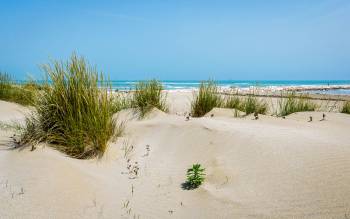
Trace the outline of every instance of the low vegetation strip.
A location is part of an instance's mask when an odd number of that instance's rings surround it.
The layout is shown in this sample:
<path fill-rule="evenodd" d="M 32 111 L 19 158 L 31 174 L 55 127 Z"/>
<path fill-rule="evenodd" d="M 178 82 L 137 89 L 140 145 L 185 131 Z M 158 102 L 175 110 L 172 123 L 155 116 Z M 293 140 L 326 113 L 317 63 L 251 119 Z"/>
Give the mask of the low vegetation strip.
<path fill-rule="evenodd" d="M 242 111 L 246 113 L 246 115 L 253 113 L 266 114 L 268 109 L 268 107 L 267 103 L 263 100 L 258 99 L 258 97 L 253 93 L 243 97 L 239 96 L 238 96 L 237 92 L 236 94 L 232 94 L 227 98 L 226 99 L 224 106 L 225 108 L 229 108 L 236 109 Z"/>
<path fill-rule="evenodd" d="M 9 74 L 3 73 L 0 72 L 0 100 L 6 100 L 4 101 L 14 102 L 23 105 L 33 105 L 35 96 L 35 94 L 39 89 L 40 86 L 35 87 L 31 86 L 32 82 L 28 82 L 22 85 L 18 84 L 14 82 Z"/>
<path fill-rule="evenodd" d="M 267 112 L 268 106 L 266 102 L 257 98 L 253 93 L 243 97 L 238 96 L 238 94 L 231 94 L 226 98 L 221 94 L 217 85 L 214 81 L 205 81 L 201 83 L 198 93 L 194 95 L 194 98 L 191 105 L 191 112 L 194 117 L 201 117 L 207 113 L 215 107 L 219 107 L 230 108 L 238 110 L 243 111 L 247 114 L 256 113 L 264 114 Z"/>
<path fill-rule="evenodd" d="M 313 103 L 308 97 L 307 95 L 296 95 L 295 92 L 292 92 L 282 96 L 281 97 L 278 101 L 278 113 L 276 113 L 280 116 L 285 116 L 296 112 L 309 111 L 315 111 L 317 107 L 317 104 Z"/>
<path fill-rule="evenodd" d="M 350 114 L 350 101 L 348 101 L 344 102 L 344 103 L 341 110 L 342 113 Z"/>

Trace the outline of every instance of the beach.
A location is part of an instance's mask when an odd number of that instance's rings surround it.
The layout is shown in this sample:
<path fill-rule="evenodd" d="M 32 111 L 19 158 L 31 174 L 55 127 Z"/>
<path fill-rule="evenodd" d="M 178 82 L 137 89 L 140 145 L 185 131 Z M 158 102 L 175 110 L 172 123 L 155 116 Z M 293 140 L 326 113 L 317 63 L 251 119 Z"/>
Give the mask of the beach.
<path fill-rule="evenodd" d="M 338 112 L 340 101 L 329 102 L 318 99 L 312 100 L 321 103 L 325 106 L 313 112 L 299 112 L 288 115 L 284 118 L 275 116 L 270 112 L 255 119 L 253 115 L 237 117 L 232 109 L 214 108 L 203 117 L 185 119 L 190 111 L 193 90 L 166 92 L 169 109 L 167 113 L 154 109 L 141 119 L 137 117 L 132 109 L 125 109 L 115 114 L 114 118 L 125 122 L 125 132 L 114 142 L 110 142 L 103 157 L 84 160 L 72 158 L 56 150 L 45 143 L 39 144 L 33 152 L 30 147 L 15 148 L 13 140 L 14 130 L 5 128 L 0 129 L 0 218 L 277 218 L 350 218 L 350 137 L 349 133 L 350 115 Z M 23 123 L 24 117 L 32 108 L 0 100 L 0 120 L 2 124 L 12 122 Z M 202 163 L 206 174 L 204 183 L 198 189 L 188 190 L 183 186 L 186 180 L 186 171 L 194 163 Z M 270 104 L 276 105 L 275 97 L 265 97 Z"/>
<path fill-rule="evenodd" d="M 0 1 L 1 32 L 0 42 L 0 219 L 173 219 L 350 219 L 350 1 L 341 0 L 301 1 L 184 1 Z"/>

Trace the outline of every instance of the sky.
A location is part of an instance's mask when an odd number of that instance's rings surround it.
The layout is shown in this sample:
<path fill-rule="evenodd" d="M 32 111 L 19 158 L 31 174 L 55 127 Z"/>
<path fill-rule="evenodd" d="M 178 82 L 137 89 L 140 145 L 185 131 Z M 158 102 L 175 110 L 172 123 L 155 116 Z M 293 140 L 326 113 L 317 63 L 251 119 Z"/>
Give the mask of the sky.
<path fill-rule="evenodd" d="M 50 0 L 42 1 L 6 1 L 0 0 L 0 71 L 9 73 L 18 79 L 24 79 L 29 76 L 39 79 L 44 74 L 40 66 L 52 60 L 67 60 L 73 52 L 85 57 L 91 64 L 114 80 L 131 80 L 156 78 L 162 80 L 203 80 L 209 78 L 219 80 L 332 80 L 350 79 L 350 0 L 298 0 L 288 1 L 272 0 L 268 1 L 254 0 L 211 0 L 157 0 L 139 1 L 135 0 L 91 1 L 54 1 Z"/>

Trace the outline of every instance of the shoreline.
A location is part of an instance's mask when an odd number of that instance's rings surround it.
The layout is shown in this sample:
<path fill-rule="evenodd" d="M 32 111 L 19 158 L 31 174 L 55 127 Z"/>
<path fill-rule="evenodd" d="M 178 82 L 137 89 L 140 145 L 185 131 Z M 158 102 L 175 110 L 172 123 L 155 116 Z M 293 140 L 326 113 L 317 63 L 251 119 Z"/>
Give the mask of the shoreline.
<path fill-rule="evenodd" d="M 298 91 L 296 92 L 305 91 L 317 91 L 338 90 L 342 89 L 346 90 L 350 90 L 350 84 L 346 84 L 342 85 L 301 85 L 279 86 L 259 86 L 239 87 L 235 87 L 233 86 L 229 87 L 217 85 L 223 91 L 233 90 L 244 91 L 258 90 L 261 91 L 273 91 L 271 92 L 280 91 Z M 181 92 L 190 92 L 198 90 L 199 87 L 190 87 L 192 88 L 174 89 L 168 89 L 164 88 L 165 91 L 170 92 L 180 91 Z M 122 92 L 129 91 L 135 91 L 131 89 L 127 90 L 124 90 L 113 87 L 112 88 L 113 90 Z"/>
<path fill-rule="evenodd" d="M 225 95 L 232 95 L 237 93 L 238 96 L 245 96 L 254 92 L 254 96 L 262 97 L 279 98 L 287 96 L 282 93 L 284 92 L 297 92 L 299 94 L 303 94 L 307 95 L 309 99 L 320 100 L 348 101 L 350 101 L 350 94 L 329 94 L 307 93 L 299 93 L 305 91 L 320 91 L 337 90 L 341 89 L 350 90 L 350 85 L 331 85 L 329 86 L 290 86 L 268 87 L 269 88 L 263 87 L 254 87 L 254 86 L 247 88 L 220 88 L 220 94 Z M 181 93 L 193 93 L 198 91 L 198 88 L 192 88 L 188 89 L 165 89 L 162 91 L 170 94 Z M 119 93 L 131 93 L 135 90 L 115 90 L 112 92 Z"/>

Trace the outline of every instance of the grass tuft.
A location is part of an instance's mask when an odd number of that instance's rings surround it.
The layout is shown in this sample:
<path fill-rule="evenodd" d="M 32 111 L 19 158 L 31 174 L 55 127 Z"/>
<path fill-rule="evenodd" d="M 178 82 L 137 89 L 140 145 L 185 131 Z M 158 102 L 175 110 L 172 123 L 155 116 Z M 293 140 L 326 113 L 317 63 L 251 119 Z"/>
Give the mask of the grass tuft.
<path fill-rule="evenodd" d="M 224 106 L 226 108 L 231 108 L 233 109 L 242 111 L 246 113 L 246 115 L 253 113 L 266 114 L 268 107 L 266 102 L 262 100 L 260 100 L 252 93 L 247 95 L 249 96 L 245 97 L 239 97 L 237 92 L 236 94 L 231 94 L 226 100 Z"/>
<path fill-rule="evenodd" d="M 15 84 L 10 75 L 6 73 L 1 73 L 0 71 L 0 99 L 3 100 L 17 103 L 23 105 L 33 105 L 34 101 L 35 93 L 38 89 L 24 85 Z"/>
<path fill-rule="evenodd" d="M 311 111 L 315 111 L 317 107 L 317 104 L 313 103 L 308 97 L 307 95 L 301 95 L 297 96 L 294 91 L 290 93 L 287 93 L 287 97 L 284 97 L 282 94 L 281 97 L 278 101 L 278 115 L 281 116 L 285 116 L 296 112 Z"/>
<path fill-rule="evenodd" d="M 166 96 L 162 93 L 163 89 L 162 83 L 156 80 L 151 80 L 149 81 L 142 81 L 138 82 L 135 86 L 135 90 L 133 94 L 132 101 L 132 106 L 137 108 L 140 112 L 141 117 L 145 116 L 153 107 L 158 108 L 158 109 L 166 112 L 168 110 L 166 104 Z"/>
<path fill-rule="evenodd" d="M 112 104 L 113 112 L 115 113 L 125 109 L 132 108 L 133 106 L 132 100 L 130 95 L 129 94 L 117 93 L 115 95 L 114 93 L 112 100 Z"/>
<path fill-rule="evenodd" d="M 225 108 L 236 109 L 241 109 L 242 100 L 238 95 L 238 93 L 234 93 L 236 94 L 232 94 L 227 97 L 229 98 L 226 98 L 224 105 Z"/>
<path fill-rule="evenodd" d="M 350 114 L 350 101 L 347 101 L 343 104 L 341 112 L 343 113 Z"/>
<path fill-rule="evenodd" d="M 118 130 L 116 130 L 116 121 L 112 119 L 114 109 L 111 95 L 108 94 L 109 81 L 105 81 L 103 75 L 98 73 L 96 69 L 92 67 L 91 68 L 84 58 L 79 58 L 74 53 L 66 63 L 54 61 L 42 67 L 45 72 L 50 83 L 46 82 L 47 89 L 43 90 L 34 106 L 35 110 L 32 115 L 27 117 L 24 131 L 21 141 L 24 144 L 30 144 L 34 145 L 41 142 L 46 142 L 51 144 L 56 148 L 75 158 L 87 158 L 102 155 L 106 149 L 109 140 L 114 137 Z"/>
<path fill-rule="evenodd" d="M 253 94 L 249 94 L 243 101 L 241 105 L 241 110 L 245 112 L 246 114 L 247 115 L 253 113 L 266 114 L 267 110 L 268 107 L 266 102 L 262 100 L 260 100 Z"/>
<path fill-rule="evenodd" d="M 254 93 L 250 94 L 246 97 L 239 97 L 237 93 L 230 94 L 227 98 L 223 98 L 219 93 L 219 89 L 217 85 L 214 81 L 207 81 L 201 83 L 198 94 L 194 98 L 191 109 L 192 115 L 195 117 L 201 117 L 207 113 L 215 107 L 221 107 L 235 109 L 235 114 L 237 114 L 237 110 L 244 111 L 247 115 L 253 113 L 266 114 L 268 106 L 266 102 L 257 98 Z"/>
<path fill-rule="evenodd" d="M 222 98 L 218 93 L 218 88 L 217 84 L 213 81 L 208 80 L 210 81 L 205 81 L 201 83 L 198 94 L 195 94 L 194 98 L 191 104 L 191 113 L 193 117 L 199 117 L 203 116 L 215 107 L 221 107 L 225 104 Z"/>

